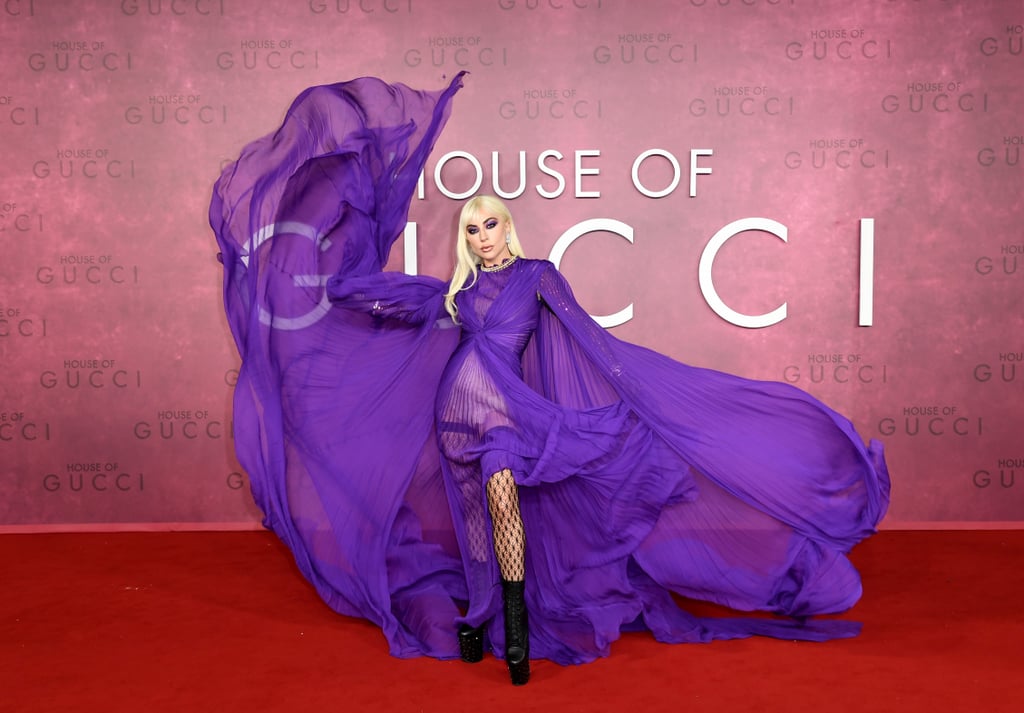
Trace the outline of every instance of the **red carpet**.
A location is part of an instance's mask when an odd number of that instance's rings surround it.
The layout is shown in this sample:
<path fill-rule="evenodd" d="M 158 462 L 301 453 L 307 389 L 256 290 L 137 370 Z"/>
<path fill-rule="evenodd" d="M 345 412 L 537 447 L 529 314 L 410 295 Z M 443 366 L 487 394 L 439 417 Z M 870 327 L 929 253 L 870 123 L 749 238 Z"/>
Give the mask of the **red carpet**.
<path fill-rule="evenodd" d="M 161 533 L 0 535 L 3 582 L 0 597 L 0 711 L 148 712 L 153 711 L 425 711 L 497 713 L 501 711 L 669 711 L 825 713 L 902 711 L 1016 713 L 1024 708 L 1024 531 L 882 532 L 853 553 L 865 581 L 866 596 L 847 617 L 866 624 L 860 638 L 817 644 L 758 639 L 685 646 L 660 645 L 645 635 L 628 635 L 614 645 L 611 657 L 586 666 L 564 667 L 536 660 L 531 684 L 513 689 L 500 662 L 490 658 L 476 665 L 427 659 L 401 660 L 388 656 L 381 633 L 368 623 L 334 615 L 299 576 L 283 547 L 268 533 Z"/>

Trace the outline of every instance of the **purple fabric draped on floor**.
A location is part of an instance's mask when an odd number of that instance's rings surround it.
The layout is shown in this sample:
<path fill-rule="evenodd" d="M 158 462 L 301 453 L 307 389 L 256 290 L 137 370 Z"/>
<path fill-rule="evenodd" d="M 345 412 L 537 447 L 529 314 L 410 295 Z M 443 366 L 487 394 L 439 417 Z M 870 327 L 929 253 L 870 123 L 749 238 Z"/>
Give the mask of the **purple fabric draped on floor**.
<path fill-rule="evenodd" d="M 613 337 L 588 318 L 557 271 L 546 261 L 520 259 L 502 271 L 481 274 L 459 298 L 459 326 L 443 310 L 443 281 L 382 271 L 391 247 L 403 228 L 417 180 L 461 84 L 461 74 L 442 92 L 421 92 L 369 78 L 309 89 L 295 100 L 278 132 L 250 144 L 217 181 L 209 214 L 224 260 L 225 308 L 242 360 L 234 407 L 236 449 L 268 526 L 291 548 L 300 569 L 333 610 L 377 623 L 395 656 L 456 657 L 458 623 L 487 624 L 491 649 L 503 651 L 498 570 L 491 545 L 484 484 L 494 471 L 510 467 L 518 484 L 527 543 L 526 592 L 533 657 L 574 664 L 605 655 L 622 630 L 648 629 L 663 642 L 692 642 L 757 635 L 816 640 L 855 635 L 856 622 L 806 617 L 847 610 L 860 597 L 860 579 L 845 554 L 874 530 L 887 508 L 889 483 L 880 443 L 864 444 L 848 421 L 799 389 L 688 366 Z M 698 618 L 680 609 L 671 592 L 740 609 L 771 611 L 782 617 Z"/>

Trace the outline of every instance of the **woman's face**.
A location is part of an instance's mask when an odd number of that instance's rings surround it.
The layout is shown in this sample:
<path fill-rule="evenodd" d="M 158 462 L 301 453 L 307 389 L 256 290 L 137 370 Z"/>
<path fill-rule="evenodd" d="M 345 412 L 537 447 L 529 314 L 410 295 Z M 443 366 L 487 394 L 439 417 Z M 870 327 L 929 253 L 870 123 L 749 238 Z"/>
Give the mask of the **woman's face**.
<path fill-rule="evenodd" d="M 488 267 L 500 264 L 511 256 L 506 240 L 506 235 L 508 228 L 507 221 L 500 217 L 491 215 L 485 212 L 472 216 L 466 226 L 466 237 L 470 250 L 481 259 L 481 263 Z"/>

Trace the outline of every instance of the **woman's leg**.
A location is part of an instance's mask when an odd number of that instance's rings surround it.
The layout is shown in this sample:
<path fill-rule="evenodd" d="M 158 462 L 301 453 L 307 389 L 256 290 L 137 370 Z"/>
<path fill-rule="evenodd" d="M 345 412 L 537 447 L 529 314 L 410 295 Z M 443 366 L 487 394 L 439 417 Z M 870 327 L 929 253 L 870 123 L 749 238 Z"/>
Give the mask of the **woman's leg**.
<path fill-rule="evenodd" d="M 520 512 L 517 486 L 509 469 L 504 469 L 493 474 L 487 481 L 487 497 L 492 524 L 494 552 L 498 563 L 502 581 L 506 646 L 506 661 L 513 684 L 524 685 L 530 677 L 527 620 L 524 597 L 525 557 L 525 534 Z"/>
<path fill-rule="evenodd" d="M 505 469 L 492 475 L 487 482 L 486 490 L 493 531 L 493 546 L 502 579 L 506 581 L 523 581 L 525 572 L 525 534 L 519 508 L 518 491 L 510 469 Z"/>

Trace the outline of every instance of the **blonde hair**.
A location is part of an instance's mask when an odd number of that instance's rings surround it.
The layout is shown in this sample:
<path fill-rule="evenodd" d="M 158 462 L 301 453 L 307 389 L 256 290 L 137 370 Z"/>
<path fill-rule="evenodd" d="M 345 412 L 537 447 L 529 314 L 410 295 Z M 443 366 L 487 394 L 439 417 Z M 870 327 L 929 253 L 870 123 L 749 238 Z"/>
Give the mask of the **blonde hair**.
<path fill-rule="evenodd" d="M 455 247 L 456 261 L 453 275 L 450 282 L 449 289 L 445 296 L 445 309 L 458 324 L 457 306 L 454 301 L 457 293 L 472 286 L 478 277 L 479 262 L 468 246 L 467 224 L 478 222 L 479 217 L 497 217 L 505 222 L 508 230 L 508 246 L 510 254 L 515 257 L 524 257 L 524 252 L 518 238 L 515 226 L 509 211 L 503 202 L 494 196 L 486 195 L 478 195 L 466 202 L 461 209 Z"/>

